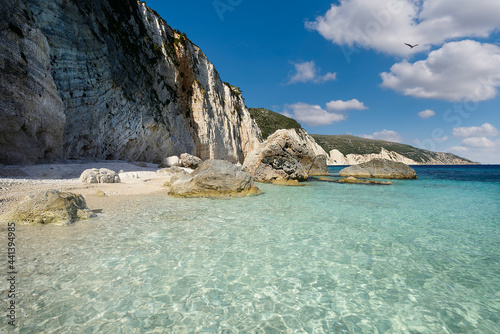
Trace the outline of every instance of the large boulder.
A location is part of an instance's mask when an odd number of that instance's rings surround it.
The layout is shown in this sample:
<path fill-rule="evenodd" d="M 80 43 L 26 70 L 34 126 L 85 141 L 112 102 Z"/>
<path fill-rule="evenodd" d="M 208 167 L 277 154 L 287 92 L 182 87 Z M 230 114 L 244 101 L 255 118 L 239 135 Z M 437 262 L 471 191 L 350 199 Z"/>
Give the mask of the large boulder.
<path fill-rule="evenodd" d="M 182 163 L 181 159 L 177 156 L 172 156 L 168 157 L 163 159 L 163 160 L 158 167 L 161 168 L 177 167 L 182 165 Z"/>
<path fill-rule="evenodd" d="M 120 179 L 119 174 L 114 171 L 104 168 L 99 169 L 95 168 L 92 169 L 88 169 L 83 172 L 80 177 L 80 181 L 84 183 L 119 183 Z"/>
<path fill-rule="evenodd" d="M 413 179 L 417 178 L 416 172 L 406 164 L 400 162 L 396 162 L 384 159 L 375 159 L 358 165 L 354 165 L 343 169 L 338 173 L 343 177 L 348 177 L 352 176 L 358 178 L 375 178 L 398 179 Z"/>
<path fill-rule="evenodd" d="M 249 174 L 241 171 L 233 164 L 229 162 L 221 160 L 207 160 L 200 165 L 194 172 L 179 179 L 172 184 L 169 190 L 168 194 L 173 196 L 182 197 L 240 197 L 259 194 L 262 192 L 254 184 L 253 179 Z"/>
<path fill-rule="evenodd" d="M 165 183 L 162 185 L 168 187 L 170 186 L 176 181 L 180 178 L 188 174 L 188 173 L 185 169 L 175 166 L 167 168 L 165 168 L 157 171 L 156 173 L 158 174 L 166 177 Z"/>
<path fill-rule="evenodd" d="M 191 155 L 187 153 L 182 153 L 184 154 L 181 154 L 180 158 L 183 167 L 194 169 L 198 168 L 203 162 L 201 159 L 195 156 Z"/>
<path fill-rule="evenodd" d="M 29 224 L 44 224 L 67 225 L 79 219 L 88 219 L 96 215 L 89 209 L 83 196 L 77 194 L 66 192 L 60 192 L 56 190 L 48 190 L 42 192 L 35 196 L 28 197 L 20 203 L 11 211 L 6 214 L 2 217 L 2 221 Z"/>
<path fill-rule="evenodd" d="M 274 133 L 257 149 L 249 153 L 246 158 L 242 167 L 242 170 L 249 173 L 254 176 L 256 181 L 270 183 L 278 179 L 303 181 L 307 179 L 312 169 L 313 175 L 328 175 L 328 169 L 326 163 L 326 156 L 317 158 L 316 154 L 305 136 L 310 136 L 304 131 L 298 132 L 292 128 L 288 130 L 279 130 Z M 325 160 L 323 164 L 323 157 Z M 313 165 L 316 165 L 313 169 Z"/>
<path fill-rule="evenodd" d="M 309 171 L 309 176 L 322 176 L 329 175 L 328 167 L 327 162 L 327 156 L 323 154 L 319 155 L 316 155 L 310 170 Z"/>

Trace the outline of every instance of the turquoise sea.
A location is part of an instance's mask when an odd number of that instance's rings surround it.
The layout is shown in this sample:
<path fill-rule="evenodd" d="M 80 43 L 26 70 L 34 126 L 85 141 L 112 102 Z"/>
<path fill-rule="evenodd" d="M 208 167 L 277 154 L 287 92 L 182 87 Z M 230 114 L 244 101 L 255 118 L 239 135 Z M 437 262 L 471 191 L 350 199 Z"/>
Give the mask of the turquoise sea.
<path fill-rule="evenodd" d="M 70 227 L 18 227 L 18 322 L 15 332 L 26 333 L 500 333 L 500 166 L 415 166 L 418 180 L 395 180 L 391 186 L 352 185 L 310 181 L 303 187 L 284 187 L 258 184 L 265 194 L 255 197 L 226 200 L 173 198 L 162 195 L 130 198 L 112 213 L 104 211 L 97 219 L 77 223 Z M 2 320 L 0 331 L 5 333 L 10 327 Z M 339 167 L 329 169 L 333 176 L 338 175 Z M 7 298 L 4 291 L 1 299 L 5 306 Z"/>

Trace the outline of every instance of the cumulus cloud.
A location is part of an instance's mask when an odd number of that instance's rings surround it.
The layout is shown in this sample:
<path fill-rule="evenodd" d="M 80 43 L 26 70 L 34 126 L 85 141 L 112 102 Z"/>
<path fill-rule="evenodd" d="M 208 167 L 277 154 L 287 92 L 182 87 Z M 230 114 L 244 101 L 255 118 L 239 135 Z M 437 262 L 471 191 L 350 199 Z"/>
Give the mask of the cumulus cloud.
<path fill-rule="evenodd" d="M 401 92 L 405 95 L 422 98 L 431 98 L 452 101 L 481 101 L 493 98 L 497 95 L 497 88 L 500 84 L 500 47 L 492 44 L 484 44 L 470 40 L 446 43 L 442 48 L 429 53 L 427 59 L 411 63 L 405 60 L 392 66 L 390 72 L 381 73 L 382 82 L 381 86 Z"/>
<path fill-rule="evenodd" d="M 496 0 L 421 0 L 417 1 L 407 0 L 340 0 L 339 4 L 332 4 L 331 8 L 323 15 L 318 17 L 313 22 L 306 22 L 306 29 L 317 31 L 325 38 L 336 44 L 374 49 L 389 54 L 404 55 L 429 49 L 431 45 L 439 45 L 451 39 L 474 37 L 487 37 L 492 32 L 500 28 L 500 2 Z M 413 44 L 419 43 L 419 47 L 411 49 L 404 45 L 405 42 Z"/>
<path fill-rule="evenodd" d="M 336 113 L 330 113 L 323 109 L 318 105 L 313 105 L 299 102 L 291 105 L 286 105 L 286 109 L 283 115 L 294 118 L 299 122 L 304 123 L 311 126 L 327 125 L 347 119 L 344 115 Z"/>
<path fill-rule="evenodd" d="M 368 135 L 362 135 L 361 137 L 369 139 L 375 139 L 393 142 L 398 142 L 398 143 L 402 142 L 402 138 L 400 134 L 395 131 L 391 130 L 384 129 L 384 130 L 377 132 L 372 133 L 374 134 Z"/>
<path fill-rule="evenodd" d="M 460 138 L 477 137 L 481 137 L 496 136 L 500 133 L 494 126 L 488 123 L 484 123 L 484 124 L 478 127 L 459 127 L 453 129 L 453 136 Z"/>
<path fill-rule="evenodd" d="M 303 83 L 309 82 L 318 83 L 324 83 L 328 81 L 336 80 L 336 73 L 329 72 L 323 75 L 320 75 L 320 69 L 318 69 L 314 61 L 309 61 L 311 62 L 293 63 L 295 69 L 295 73 L 290 75 L 289 79 L 288 84 Z"/>
<path fill-rule="evenodd" d="M 359 101 L 356 99 L 352 99 L 347 101 L 339 100 L 334 100 L 327 103 L 326 106 L 329 111 L 334 111 L 353 110 L 361 110 L 368 109 L 364 104 L 364 103 Z"/>
<path fill-rule="evenodd" d="M 432 110 L 428 109 L 423 111 L 422 111 L 418 113 L 418 116 L 424 119 L 426 119 L 434 116 L 437 114 Z"/>
<path fill-rule="evenodd" d="M 466 138 L 462 141 L 462 145 L 467 146 L 465 147 L 486 148 L 491 148 L 500 147 L 499 143 L 500 141 L 499 140 L 495 141 L 493 141 L 485 137 L 469 137 L 471 138 Z"/>

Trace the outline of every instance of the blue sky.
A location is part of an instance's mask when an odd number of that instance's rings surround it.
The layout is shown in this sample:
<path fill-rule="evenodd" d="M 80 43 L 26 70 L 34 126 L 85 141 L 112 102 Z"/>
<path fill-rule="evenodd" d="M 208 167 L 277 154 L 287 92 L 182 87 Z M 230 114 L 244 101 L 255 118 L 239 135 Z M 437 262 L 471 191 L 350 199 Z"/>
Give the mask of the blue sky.
<path fill-rule="evenodd" d="M 170 26 L 186 33 L 189 39 L 200 47 L 217 69 L 221 79 L 241 88 L 248 107 L 264 107 L 295 118 L 312 134 L 348 134 L 400 142 L 435 151 L 450 152 L 483 163 L 500 163 L 500 98 L 498 94 L 500 83 L 500 0 L 392 0 L 294 1 L 226 0 L 182 1 L 146 0 L 147 5 L 158 12 Z M 403 43 L 420 44 L 412 50 Z"/>

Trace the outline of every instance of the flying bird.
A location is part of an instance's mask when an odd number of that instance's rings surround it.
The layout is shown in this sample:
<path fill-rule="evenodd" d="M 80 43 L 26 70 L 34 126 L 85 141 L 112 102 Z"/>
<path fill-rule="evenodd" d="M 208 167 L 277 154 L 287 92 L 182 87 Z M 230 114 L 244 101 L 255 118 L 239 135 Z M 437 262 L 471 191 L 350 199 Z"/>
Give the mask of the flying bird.
<path fill-rule="evenodd" d="M 407 43 L 403 43 L 408 46 L 412 49 L 417 46 L 418 46 L 418 44 L 412 45 Z"/>

